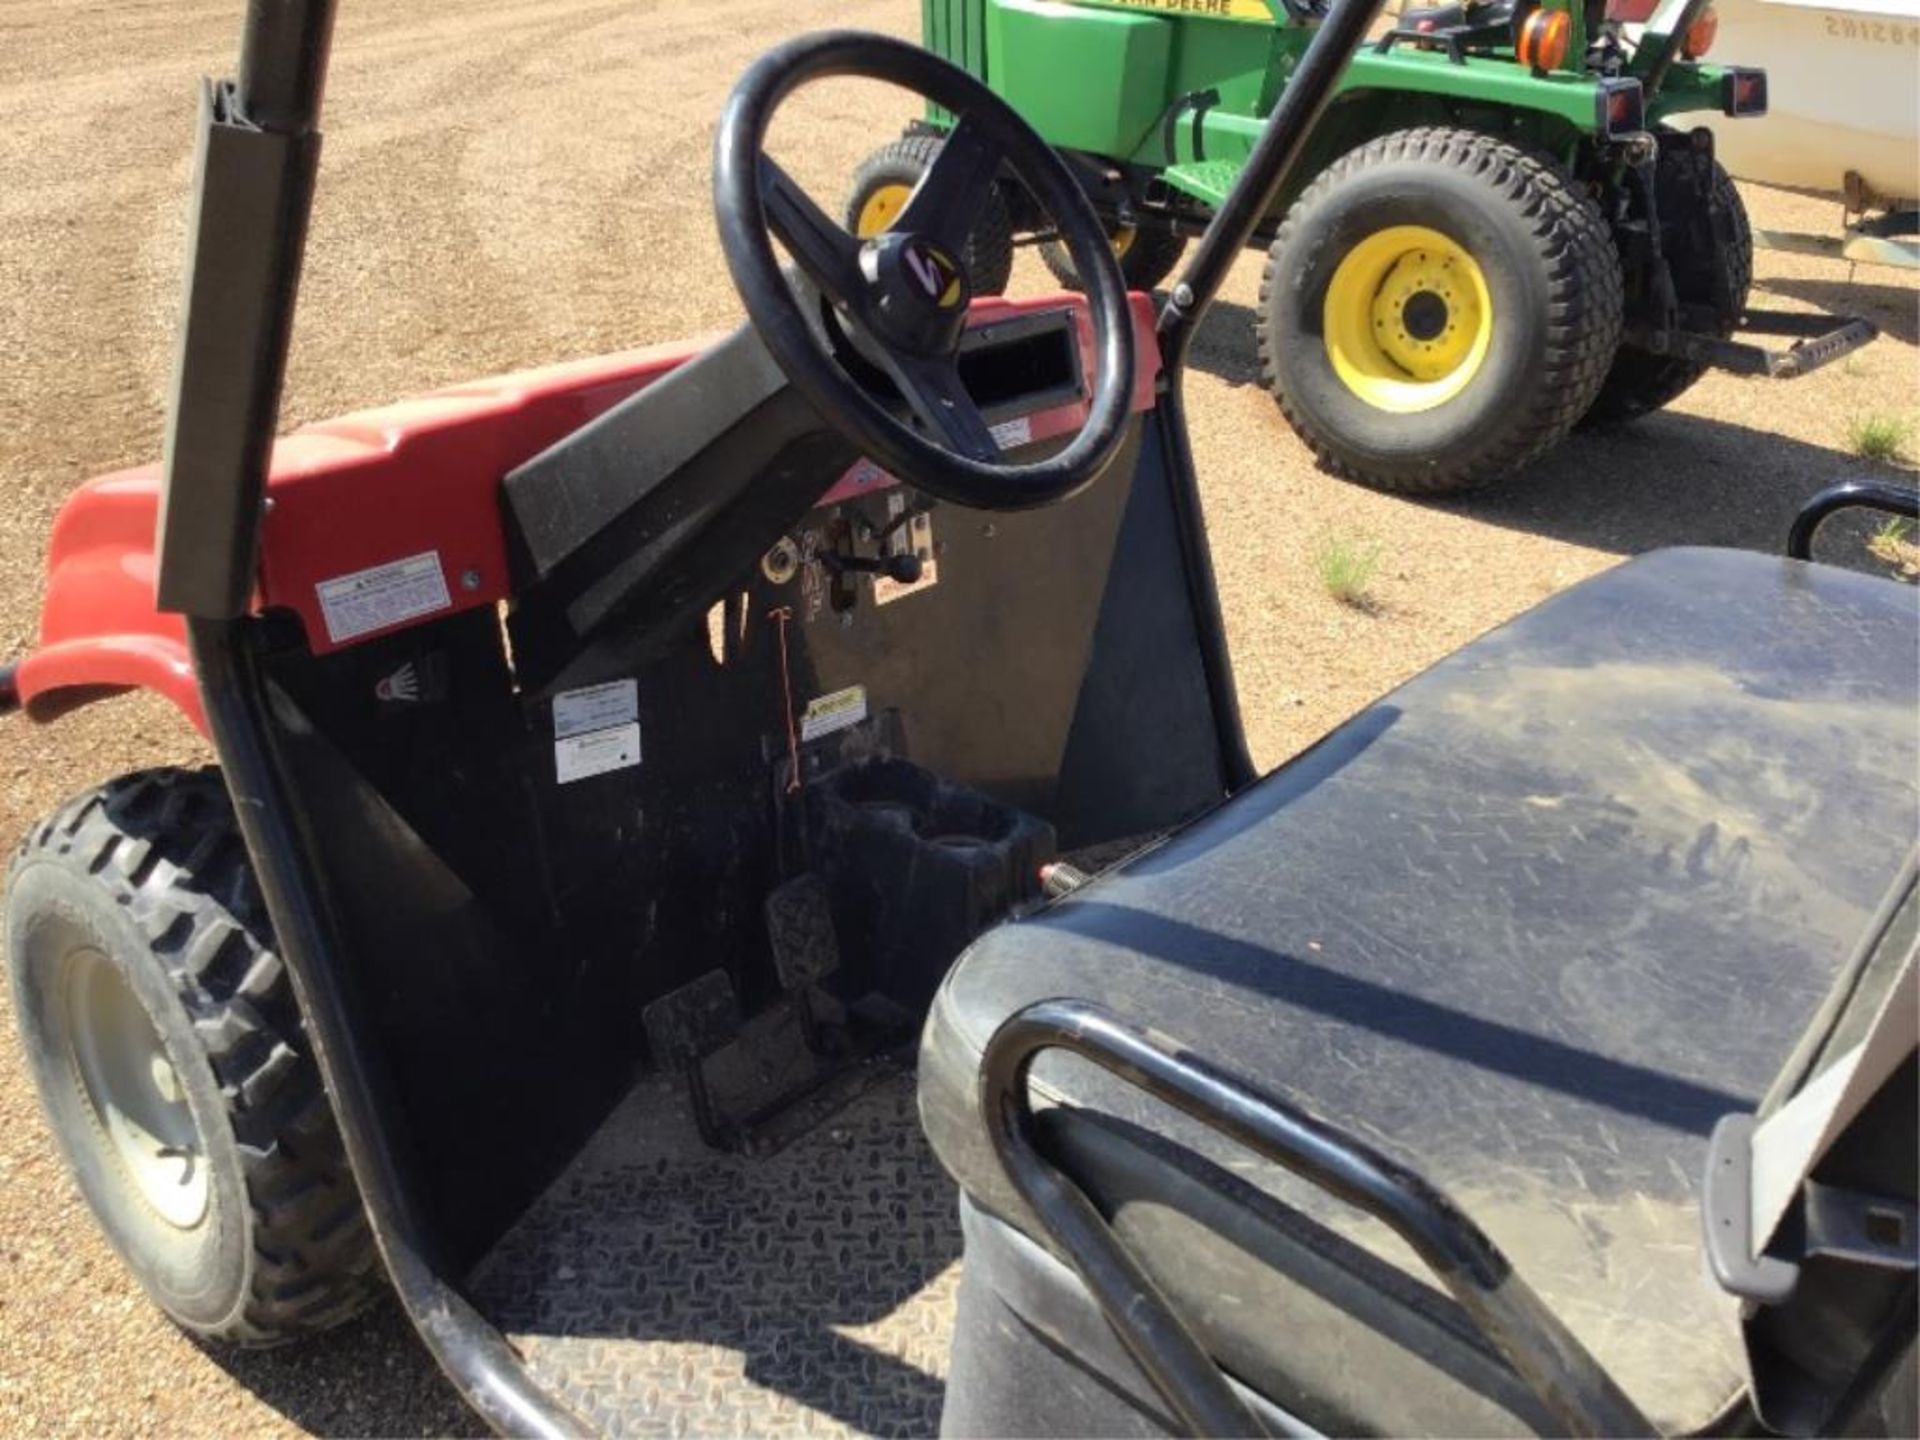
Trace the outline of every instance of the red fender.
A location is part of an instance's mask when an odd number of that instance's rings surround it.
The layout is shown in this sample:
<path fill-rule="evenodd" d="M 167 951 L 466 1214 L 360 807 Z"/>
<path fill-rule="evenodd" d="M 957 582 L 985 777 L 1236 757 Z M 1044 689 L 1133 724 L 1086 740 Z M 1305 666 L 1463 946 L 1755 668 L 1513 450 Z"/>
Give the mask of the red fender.
<path fill-rule="evenodd" d="M 702 341 L 633 351 L 508 375 L 303 427 L 277 441 L 272 457 L 254 608 L 287 610 L 298 618 L 313 653 L 325 653 L 419 622 L 498 602 L 511 594 L 497 487 L 503 474 L 705 348 Z M 13 683 L 29 716 L 44 721 L 96 699 L 140 687 L 168 697 L 205 734 L 205 719 L 180 617 L 155 608 L 155 538 L 161 483 L 158 464 L 90 480 L 65 502 L 53 527 L 39 643 L 17 666 Z M 335 638 L 329 630 L 318 587 L 370 568 L 428 555 L 434 556 L 448 598 L 428 615 Z M 1152 308 L 1145 296 L 1132 296 L 1138 370 L 1133 408 L 1151 408 L 1157 367 Z M 973 307 L 974 324 L 1082 300 L 1051 297 L 1030 301 L 982 300 Z M 1083 402 L 1033 416 L 1034 438 L 1074 429 L 1085 413 Z M 1082 350 L 1090 361 L 1091 336 L 1082 311 Z"/>

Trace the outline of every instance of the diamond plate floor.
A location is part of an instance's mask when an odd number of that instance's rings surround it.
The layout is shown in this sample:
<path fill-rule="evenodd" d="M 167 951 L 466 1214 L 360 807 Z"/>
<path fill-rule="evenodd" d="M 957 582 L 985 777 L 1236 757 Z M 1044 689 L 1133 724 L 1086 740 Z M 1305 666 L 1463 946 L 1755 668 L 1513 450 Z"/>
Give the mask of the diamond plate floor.
<path fill-rule="evenodd" d="M 761 1158 L 716 1153 L 700 1143 L 680 1084 L 651 1077 L 630 1093 L 578 1158 L 472 1275 L 469 1293 L 527 1358 L 534 1375 L 593 1425 L 614 1436 L 932 1435 L 938 1426 L 960 1245 L 954 1189 L 920 1136 L 911 1073 L 898 1073 L 867 1091 L 777 1154 Z"/>

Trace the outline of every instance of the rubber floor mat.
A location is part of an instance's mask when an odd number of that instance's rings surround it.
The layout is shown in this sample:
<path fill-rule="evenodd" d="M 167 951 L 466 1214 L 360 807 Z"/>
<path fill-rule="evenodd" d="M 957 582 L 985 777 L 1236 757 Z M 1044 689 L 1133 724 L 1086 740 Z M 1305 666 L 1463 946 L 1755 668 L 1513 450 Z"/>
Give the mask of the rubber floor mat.
<path fill-rule="evenodd" d="M 593 1425 L 613 1435 L 932 1435 L 938 1426 L 960 1249 L 955 1188 L 929 1152 L 918 1125 L 912 1073 L 898 1071 L 770 1157 L 718 1153 L 701 1144 L 680 1082 L 650 1077 L 629 1094 L 579 1156 L 473 1273 L 469 1290 L 478 1305 L 527 1358 L 535 1377 Z"/>

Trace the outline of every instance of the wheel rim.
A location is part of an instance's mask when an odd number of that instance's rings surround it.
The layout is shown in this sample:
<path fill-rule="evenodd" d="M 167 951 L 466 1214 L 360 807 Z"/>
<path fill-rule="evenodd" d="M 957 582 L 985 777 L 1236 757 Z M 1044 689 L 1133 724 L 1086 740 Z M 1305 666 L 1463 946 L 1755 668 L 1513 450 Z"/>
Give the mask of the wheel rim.
<path fill-rule="evenodd" d="M 1467 250 L 1445 234 L 1425 226 L 1394 226 L 1370 234 L 1344 256 L 1332 276 L 1323 306 L 1323 336 L 1332 367 L 1350 391 L 1376 409 L 1403 414 L 1429 410 L 1459 395 L 1472 381 L 1484 363 L 1493 330 L 1494 310 L 1482 269 Z"/>
<path fill-rule="evenodd" d="M 858 238 L 870 238 L 886 231 L 905 206 L 912 193 L 912 186 L 895 182 L 880 185 L 873 190 L 862 203 L 856 219 L 855 233 Z"/>
<path fill-rule="evenodd" d="M 67 956 L 65 986 L 67 1036 L 77 1078 L 106 1147 L 133 1188 L 165 1223 L 182 1230 L 194 1229 L 206 1216 L 211 1192 L 201 1140 L 180 1080 L 153 1022 L 119 968 L 98 950 L 82 949 Z"/>

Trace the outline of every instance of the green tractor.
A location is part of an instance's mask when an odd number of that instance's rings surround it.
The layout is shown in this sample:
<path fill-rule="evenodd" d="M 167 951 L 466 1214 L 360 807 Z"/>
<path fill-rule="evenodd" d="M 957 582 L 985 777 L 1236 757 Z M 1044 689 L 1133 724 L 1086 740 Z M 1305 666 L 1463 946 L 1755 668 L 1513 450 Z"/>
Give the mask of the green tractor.
<path fill-rule="evenodd" d="M 1874 338 L 1865 321 L 1759 312 L 1747 307 L 1753 245 L 1744 209 L 1703 128 L 1686 128 L 1688 115 L 1758 116 L 1767 108 L 1764 72 L 1702 63 L 1717 24 L 1707 0 L 1671 0 L 1632 33 L 1602 0 L 1471 0 L 1403 11 L 1354 56 L 1317 123 L 1308 159 L 1276 193 L 1253 242 L 1269 251 L 1256 318 L 1260 370 L 1288 420 L 1329 470 L 1385 489 L 1434 495 L 1510 475 L 1579 426 L 1626 420 L 1667 405 L 1712 365 L 1785 379 L 1831 361 Z M 1129 286 L 1147 290 L 1166 281 L 1238 177 L 1327 10 L 1321 0 L 923 0 L 924 44 L 983 79 L 1069 158 L 1104 221 Z M 965 258 L 977 294 L 1006 286 L 1016 245 L 1033 243 L 1060 282 L 1075 285 L 1074 267 L 1029 196 L 1009 179 L 980 214 Z M 861 236 L 886 230 L 943 144 L 950 118 L 936 108 L 859 167 L 845 220 Z M 1783 350 L 1733 340 L 1739 331 L 1792 337 Z"/>

